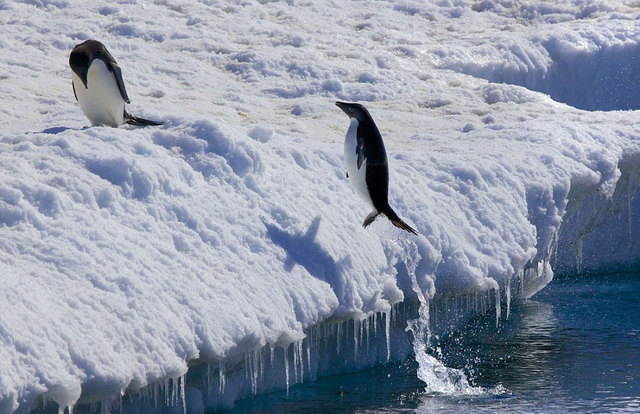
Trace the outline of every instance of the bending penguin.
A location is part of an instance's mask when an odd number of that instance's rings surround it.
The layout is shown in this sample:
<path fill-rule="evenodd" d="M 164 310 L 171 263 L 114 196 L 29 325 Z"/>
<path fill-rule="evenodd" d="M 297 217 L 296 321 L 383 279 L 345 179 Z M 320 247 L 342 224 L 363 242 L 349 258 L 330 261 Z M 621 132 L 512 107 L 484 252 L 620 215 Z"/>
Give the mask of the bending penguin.
<path fill-rule="evenodd" d="M 343 110 L 350 118 L 351 122 L 345 138 L 344 149 L 345 164 L 347 171 L 347 176 L 358 194 L 373 207 L 373 211 L 364 220 L 362 227 L 366 227 L 373 222 L 378 215 L 382 214 L 386 216 L 394 226 L 413 234 L 419 234 L 413 228 L 400 219 L 388 203 L 388 163 L 384 144 L 380 133 L 368 110 L 360 104 L 356 103 L 336 102 L 337 106 Z"/>
<path fill-rule="evenodd" d="M 87 40 L 75 46 L 70 55 L 69 64 L 72 70 L 72 84 L 75 98 L 79 103 L 82 110 L 93 126 L 103 125 L 117 127 L 125 123 L 138 126 L 151 126 L 162 125 L 162 123 L 133 116 L 125 110 L 125 103 L 130 103 L 123 81 L 121 70 L 113 57 L 101 42 L 94 40 Z"/>

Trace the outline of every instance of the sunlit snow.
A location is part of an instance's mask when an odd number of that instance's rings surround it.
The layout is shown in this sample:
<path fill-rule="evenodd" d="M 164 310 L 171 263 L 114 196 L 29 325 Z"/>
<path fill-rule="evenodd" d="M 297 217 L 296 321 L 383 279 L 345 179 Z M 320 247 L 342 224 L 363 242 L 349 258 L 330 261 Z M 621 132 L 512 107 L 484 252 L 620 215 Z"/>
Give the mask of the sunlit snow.
<path fill-rule="evenodd" d="M 432 317 L 446 325 L 448 309 L 489 310 L 504 319 L 511 298 L 529 297 L 547 284 L 555 272 L 593 271 L 635 267 L 640 263 L 639 202 L 640 127 L 633 110 L 640 107 L 640 71 L 635 58 L 640 47 L 640 7 L 629 1 L 517 2 L 496 0 L 343 2 L 290 0 L 285 2 L 211 0 L 88 2 L 73 0 L 0 1 L 0 376 L 0 413 L 22 412 L 51 403 L 70 410 L 78 404 L 100 403 L 104 411 L 133 395 L 148 406 L 177 405 L 196 412 L 206 407 L 230 406 L 238 398 L 275 388 L 284 388 L 326 373 L 357 369 L 411 353 L 402 313 L 417 315 L 416 287 L 434 307 Z M 359 101 L 368 107 L 382 133 L 389 158 L 390 204 L 420 235 L 413 237 L 379 218 L 366 230 L 360 224 L 370 210 L 346 180 L 341 150 L 349 122 L 334 101 Z M 73 46 L 89 37 L 103 42 L 121 66 L 133 114 L 165 122 L 162 127 L 91 127 L 74 99 L 68 57 Z M 417 245 L 415 272 L 407 270 L 407 242 Z"/>

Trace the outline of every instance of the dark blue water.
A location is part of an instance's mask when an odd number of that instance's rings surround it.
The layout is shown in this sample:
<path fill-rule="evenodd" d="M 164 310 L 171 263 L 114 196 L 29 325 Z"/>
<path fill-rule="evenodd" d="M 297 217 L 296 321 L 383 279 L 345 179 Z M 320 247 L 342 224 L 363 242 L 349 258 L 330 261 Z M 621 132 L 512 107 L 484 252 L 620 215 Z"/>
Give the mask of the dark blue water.
<path fill-rule="evenodd" d="M 472 385 L 482 387 L 485 391 L 476 396 L 427 394 L 424 384 L 416 376 L 417 365 L 411 357 L 401 364 L 392 364 L 356 374 L 325 378 L 312 383 L 295 386 L 288 393 L 275 393 L 239 402 L 231 413 L 281 412 L 303 412 L 308 413 L 353 412 L 371 413 L 410 412 L 424 413 L 439 412 L 543 413 L 552 412 L 640 412 L 640 275 L 612 275 L 567 279 L 553 282 L 531 300 L 512 304 L 510 317 L 497 326 L 493 315 L 477 318 L 462 330 L 440 341 L 437 349 L 433 350 L 447 366 L 461 368 L 468 374 Z"/>

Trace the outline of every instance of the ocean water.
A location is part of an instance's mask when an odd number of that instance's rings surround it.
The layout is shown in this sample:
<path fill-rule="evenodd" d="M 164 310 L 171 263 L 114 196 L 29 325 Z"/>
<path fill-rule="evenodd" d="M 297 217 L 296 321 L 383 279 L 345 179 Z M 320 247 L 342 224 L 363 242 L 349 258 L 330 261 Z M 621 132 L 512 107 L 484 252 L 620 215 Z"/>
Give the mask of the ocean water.
<path fill-rule="evenodd" d="M 578 412 L 583 413 L 640 412 L 640 274 L 579 277 L 554 281 L 530 300 L 514 303 L 509 317 L 496 326 L 494 314 L 477 318 L 464 329 L 440 340 L 437 348 L 431 350 L 446 366 L 464 369 L 473 386 L 481 387 L 483 391 L 476 395 L 444 395 L 425 392 L 425 385 L 416 376 L 417 364 L 412 356 L 402 363 L 391 364 L 355 374 L 336 376 L 292 387 L 288 393 L 278 392 L 238 402 L 231 413 L 277 412 L 282 413 L 327 413 L 338 412 L 373 413 L 408 412 L 423 413 L 464 412 L 519 413 Z"/>

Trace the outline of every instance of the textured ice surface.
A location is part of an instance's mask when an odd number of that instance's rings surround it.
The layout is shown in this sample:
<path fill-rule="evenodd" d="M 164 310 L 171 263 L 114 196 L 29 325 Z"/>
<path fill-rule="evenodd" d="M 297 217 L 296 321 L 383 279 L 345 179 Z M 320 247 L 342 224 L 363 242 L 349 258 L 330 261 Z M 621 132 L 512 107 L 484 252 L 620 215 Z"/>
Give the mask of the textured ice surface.
<path fill-rule="evenodd" d="M 360 224 L 369 211 L 343 176 L 342 144 L 349 122 L 333 101 L 363 101 L 380 127 L 389 154 L 391 206 L 419 232 L 416 283 L 442 309 L 483 307 L 489 297 L 529 296 L 549 282 L 553 266 L 597 270 L 621 263 L 627 267 L 638 266 L 638 153 L 640 130 L 636 111 L 597 112 L 577 109 L 637 109 L 637 21 L 640 11 L 625 1 L 571 2 L 557 7 L 546 2 L 465 1 L 352 3 L 227 1 L 87 2 L 37 0 L 0 3 L 0 316 L 0 411 L 27 410 L 44 400 L 71 407 L 79 401 L 118 401 L 123 392 L 180 400 L 197 392 L 183 387 L 188 365 L 213 366 L 228 404 L 246 389 L 256 392 L 260 371 L 272 348 L 289 384 L 304 379 L 299 367 L 307 352 L 303 337 L 316 330 L 336 329 L 328 338 L 352 338 L 331 345 L 316 367 L 330 373 L 339 349 L 356 351 L 365 320 L 375 335 L 394 305 L 413 295 L 398 240 L 407 237 L 381 218 L 365 231 Z M 73 96 L 67 58 L 73 46 L 88 37 L 104 42 L 122 68 L 133 114 L 166 122 L 159 128 L 90 128 Z M 360 350 L 351 369 L 388 358 L 387 341 L 384 335 L 369 362 Z M 409 348 L 401 337 L 390 337 L 391 351 Z"/>

